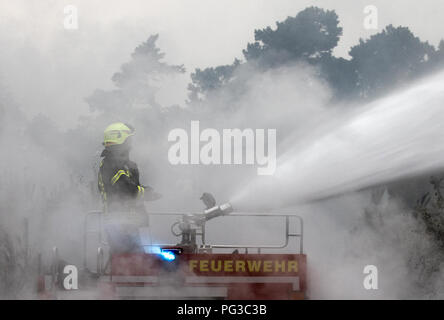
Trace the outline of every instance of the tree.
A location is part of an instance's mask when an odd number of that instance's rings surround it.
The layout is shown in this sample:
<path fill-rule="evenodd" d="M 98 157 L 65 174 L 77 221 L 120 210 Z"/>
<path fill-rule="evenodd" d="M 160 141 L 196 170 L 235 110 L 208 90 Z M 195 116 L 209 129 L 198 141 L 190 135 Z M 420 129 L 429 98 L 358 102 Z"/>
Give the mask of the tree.
<path fill-rule="evenodd" d="M 191 102 L 201 102 L 209 97 L 219 97 L 232 96 L 236 99 L 242 94 L 245 83 L 249 79 L 240 70 L 259 72 L 300 62 L 308 63 L 317 69 L 317 75 L 328 83 L 332 90 L 334 100 L 347 99 L 373 99 L 402 83 L 418 78 L 444 65 L 444 39 L 437 50 L 427 42 L 423 42 L 406 27 L 394 27 L 390 24 L 381 32 L 372 36 L 367 40 L 360 39 L 358 44 L 352 47 L 349 52 L 351 59 L 337 58 L 332 55 L 332 50 L 336 47 L 342 32 L 336 12 L 310 6 L 293 17 L 289 17 L 282 22 L 276 22 L 276 28 L 268 27 L 255 31 L 255 42 L 247 44 L 247 48 L 243 51 L 246 61 L 242 62 L 236 59 L 232 65 L 219 66 L 214 68 L 198 69 L 191 75 L 191 82 L 188 88 L 190 92 L 189 97 Z M 224 95 L 228 90 L 230 95 Z"/>
<path fill-rule="evenodd" d="M 283 22 L 276 22 L 277 28 L 274 30 L 269 27 L 261 30 L 255 30 L 255 43 L 249 43 L 243 53 L 247 61 L 261 59 L 263 64 L 273 66 L 277 64 L 283 64 L 292 60 L 304 58 L 306 59 L 320 57 L 324 55 L 330 55 L 332 50 L 337 44 L 342 33 L 342 28 L 338 26 L 339 22 L 337 14 L 333 11 L 323 9 L 315 7 L 310 7 L 298 13 L 295 17 L 289 17 Z"/>
<path fill-rule="evenodd" d="M 321 73 L 326 73 L 325 79 L 333 84 L 335 89 L 340 90 L 345 88 L 349 91 L 350 82 L 354 83 L 353 77 L 341 78 L 340 71 L 346 64 L 344 59 L 337 59 L 331 56 L 332 50 L 337 44 L 342 33 L 342 28 L 338 26 L 339 22 L 338 17 L 334 11 L 325 10 L 315 7 L 310 7 L 298 13 L 295 17 L 288 17 L 284 22 L 276 22 L 277 26 L 275 30 L 270 27 L 260 30 L 255 30 L 255 42 L 247 44 L 247 48 L 242 51 L 247 61 L 243 63 L 237 59 L 230 65 L 207 68 L 203 70 L 197 69 L 191 75 L 192 82 L 188 85 L 190 103 L 198 104 L 209 97 L 215 97 L 220 91 L 230 90 L 230 95 L 236 99 L 241 94 L 247 78 L 235 78 L 235 76 L 241 74 L 240 69 L 247 70 L 263 71 L 290 63 L 304 61 L 314 65 L 321 64 Z M 349 71 L 349 75 L 354 74 Z"/>
<path fill-rule="evenodd" d="M 118 113 L 123 110 L 125 112 L 135 104 L 140 104 L 148 106 L 152 108 L 161 108 L 156 99 L 157 87 L 165 77 L 172 76 L 185 72 L 183 65 L 170 65 L 162 61 L 165 55 L 156 45 L 158 34 L 149 37 L 147 41 L 136 47 L 129 62 L 122 65 L 120 71 L 116 73 L 112 76 L 112 80 L 118 89 L 109 91 L 97 90 L 87 100 L 92 110 L 104 111 Z"/>
<path fill-rule="evenodd" d="M 442 68 L 444 65 L 444 40 L 441 40 L 438 46 L 438 48 L 430 58 L 428 71 L 432 71 L 435 68 Z"/>
<path fill-rule="evenodd" d="M 189 98 L 190 102 L 197 102 L 203 99 L 206 94 L 218 89 L 227 84 L 231 80 L 236 69 L 240 64 L 240 60 L 235 59 L 232 65 L 224 65 L 213 68 L 214 67 L 207 68 L 203 70 L 197 68 L 194 73 L 191 74 L 191 78 L 192 82 L 188 86 L 189 94 Z"/>
<path fill-rule="evenodd" d="M 312 62 L 313 65 L 319 65 L 319 78 L 326 80 L 333 91 L 334 97 L 332 98 L 339 100 L 339 99 L 354 98 L 356 97 L 356 91 L 357 75 L 351 61 L 341 58 L 337 58 L 331 55 L 326 55 L 319 58 Z"/>
<path fill-rule="evenodd" d="M 390 24 L 382 32 L 372 36 L 366 41 L 360 39 L 359 45 L 352 47 L 348 54 L 352 57 L 352 63 L 357 75 L 357 88 L 362 97 L 367 98 L 387 91 L 386 90 L 403 81 L 411 79 L 423 70 L 428 60 L 434 53 L 434 48 L 426 42 L 421 42 L 419 38 L 414 36 L 412 32 L 406 27 L 394 27 Z"/>

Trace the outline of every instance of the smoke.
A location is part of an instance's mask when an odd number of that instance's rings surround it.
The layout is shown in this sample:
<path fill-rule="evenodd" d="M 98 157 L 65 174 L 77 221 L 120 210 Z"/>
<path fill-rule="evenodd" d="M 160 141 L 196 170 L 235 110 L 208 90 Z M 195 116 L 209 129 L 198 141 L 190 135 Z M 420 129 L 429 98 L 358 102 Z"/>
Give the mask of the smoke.
<path fill-rule="evenodd" d="M 386 189 L 381 189 L 375 200 L 375 193 L 367 192 L 353 193 L 329 200 L 321 204 L 304 206 L 301 210 L 307 226 L 306 239 L 306 251 L 308 255 L 309 273 L 309 297 L 319 299 L 411 299 L 442 299 L 442 251 L 426 233 L 425 226 L 414 219 L 410 208 L 406 207 L 402 201 L 389 195 Z M 378 271 L 378 290 L 366 290 L 363 284 L 365 276 L 364 269 L 368 265 L 374 265 Z"/>

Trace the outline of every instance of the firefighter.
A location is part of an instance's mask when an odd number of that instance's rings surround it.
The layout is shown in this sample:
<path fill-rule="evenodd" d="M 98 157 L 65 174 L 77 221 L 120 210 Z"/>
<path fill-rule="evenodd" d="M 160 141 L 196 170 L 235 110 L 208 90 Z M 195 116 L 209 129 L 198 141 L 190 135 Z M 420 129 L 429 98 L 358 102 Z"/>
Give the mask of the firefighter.
<path fill-rule="evenodd" d="M 105 215 L 105 229 L 110 247 L 112 252 L 141 252 L 143 249 L 140 241 L 139 232 L 139 228 L 148 224 L 148 217 L 145 211 L 143 200 L 155 200 L 160 198 L 160 194 L 154 192 L 151 187 L 141 185 L 139 179 L 139 172 L 136 164 L 129 159 L 129 153 L 131 149 L 131 140 L 135 132 L 134 128 L 130 125 L 119 122 L 109 125 L 104 132 L 104 140 L 103 144 L 105 147 L 101 155 L 103 158 L 100 164 L 98 176 L 98 187 L 102 197 L 103 207 Z"/>

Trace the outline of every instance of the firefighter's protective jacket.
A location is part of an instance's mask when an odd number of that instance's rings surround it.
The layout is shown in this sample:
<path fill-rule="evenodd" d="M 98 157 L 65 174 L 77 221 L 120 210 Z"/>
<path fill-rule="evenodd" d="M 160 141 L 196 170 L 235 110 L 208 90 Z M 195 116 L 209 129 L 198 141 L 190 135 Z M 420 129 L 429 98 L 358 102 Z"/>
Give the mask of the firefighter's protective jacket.
<path fill-rule="evenodd" d="M 136 163 L 132 162 L 125 153 L 114 152 L 107 148 L 102 153 L 101 157 L 105 157 L 101 160 L 98 176 L 98 187 L 102 197 L 105 212 L 124 211 L 134 210 L 136 207 L 137 200 L 144 197 L 145 187 L 139 184 L 139 172 Z"/>

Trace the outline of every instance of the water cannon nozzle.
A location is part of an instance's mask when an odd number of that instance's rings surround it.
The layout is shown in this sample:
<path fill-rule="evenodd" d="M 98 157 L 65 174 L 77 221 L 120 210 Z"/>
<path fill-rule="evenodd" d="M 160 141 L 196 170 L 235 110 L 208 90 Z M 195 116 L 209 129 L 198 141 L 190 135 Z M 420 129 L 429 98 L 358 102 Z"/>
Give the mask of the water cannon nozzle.
<path fill-rule="evenodd" d="M 230 203 L 226 203 L 219 206 L 215 206 L 204 211 L 205 220 L 207 221 L 213 218 L 220 216 L 227 215 L 233 212 L 233 208 L 231 204 Z"/>

